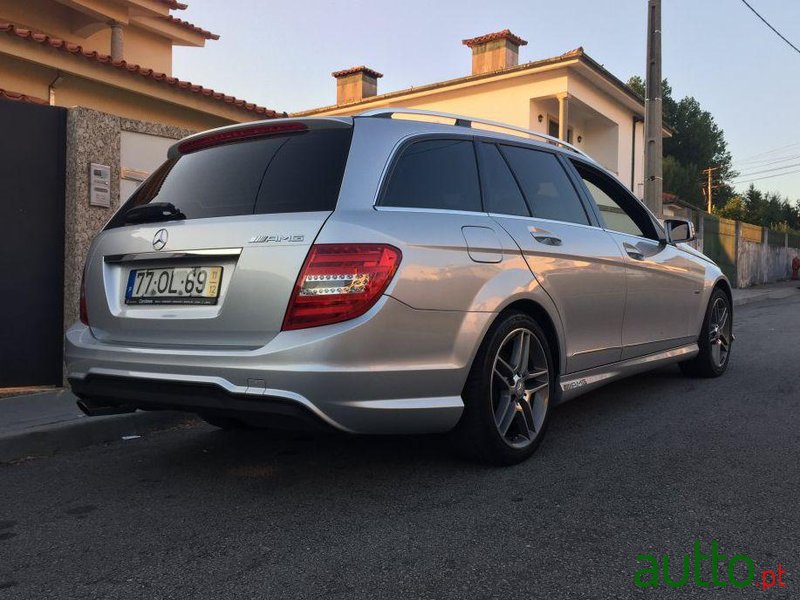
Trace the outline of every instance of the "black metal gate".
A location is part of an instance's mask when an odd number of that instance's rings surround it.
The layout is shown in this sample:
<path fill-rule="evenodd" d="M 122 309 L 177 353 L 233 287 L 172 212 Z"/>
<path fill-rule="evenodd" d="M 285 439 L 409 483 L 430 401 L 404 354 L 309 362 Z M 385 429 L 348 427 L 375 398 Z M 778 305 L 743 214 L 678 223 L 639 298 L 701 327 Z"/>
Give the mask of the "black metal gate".
<path fill-rule="evenodd" d="M 64 267 L 65 145 L 66 109 L 2 100 L 0 104 L 0 386 L 60 385 L 62 381 Z"/>

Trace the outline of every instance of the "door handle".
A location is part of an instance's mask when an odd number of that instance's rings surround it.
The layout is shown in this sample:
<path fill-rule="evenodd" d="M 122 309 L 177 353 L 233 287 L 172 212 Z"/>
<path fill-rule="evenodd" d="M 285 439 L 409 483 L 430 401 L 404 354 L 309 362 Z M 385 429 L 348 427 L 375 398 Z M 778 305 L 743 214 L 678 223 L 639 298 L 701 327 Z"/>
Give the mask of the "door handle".
<path fill-rule="evenodd" d="M 640 251 L 634 246 L 626 242 L 623 245 L 628 256 L 636 260 L 644 260 L 645 258 L 644 254 Z"/>
<path fill-rule="evenodd" d="M 546 230 L 535 227 L 529 227 L 529 231 L 535 240 L 543 244 L 554 246 L 560 246 L 562 243 L 562 239 L 556 235 Z"/>

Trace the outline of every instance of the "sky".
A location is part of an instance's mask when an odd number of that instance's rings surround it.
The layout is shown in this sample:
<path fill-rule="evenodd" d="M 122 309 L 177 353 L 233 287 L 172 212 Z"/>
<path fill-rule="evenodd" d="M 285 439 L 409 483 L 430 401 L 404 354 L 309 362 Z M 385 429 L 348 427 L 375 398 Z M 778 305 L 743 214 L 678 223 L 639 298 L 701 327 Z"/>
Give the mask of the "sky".
<path fill-rule="evenodd" d="M 279 111 L 292 112 L 335 103 L 335 82 L 330 72 L 363 64 L 380 71 L 379 94 L 470 74 L 471 55 L 460 40 L 507 28 L 530 42 L 520 50 L 520 63 L 554 56 L 579 46 L 624 81 L 632 75 L 644 75 L 646 40 L 646 0 L 402 0 L 349 0 L 334 2 L 319 0 L 186 0 L 189 9 L 172 13 L 222 36 L 200 48 L 175 47 L 172 72 L 177 76 Z M 694 96 L 723 129 L 744 189 L 753 178 L 771 177 L 752 182 L 760 189 L 776 192 L 800 200 L 800 55 L 773 33 L 739 0 L 664 0 L 662 11 L 663 74 L 671 83 L 674 98 Z M 800 48 L 800 0 L 747 0 L 787 38 Z"/>

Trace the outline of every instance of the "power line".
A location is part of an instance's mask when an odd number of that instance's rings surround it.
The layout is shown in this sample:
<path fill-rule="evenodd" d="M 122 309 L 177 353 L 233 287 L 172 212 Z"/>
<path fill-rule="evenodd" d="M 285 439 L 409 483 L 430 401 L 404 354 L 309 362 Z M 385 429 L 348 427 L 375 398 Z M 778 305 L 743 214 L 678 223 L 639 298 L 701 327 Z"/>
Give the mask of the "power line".
<path fill-rule="evenodd" d="M 759 168 L 793 160 L 800 159 L 800 154 L 795 154 L 793 155 L 786 155 L 779 157 L 767 158 L 756 160 L 736 162 L 735 160 L 732 164 L 733 169 L 740 168 L 744 170 Z"/>
<path fill-rule="evenodd" d="M 753 159 L 764 156 L 773 154 L 777 152 L 782 151 L 798 146 L 799 144 L 795 142 L 782 146 L 748 156 L 741 160 L 744 162 L 747 162 Z"/>
<path fill-rule="evenodd" d="M 749 173 L 745 173 L 744 175 L 740 175 L 737 179 L 747 178 L 756 175 L 772 172 L 784 170 L 786 169 L 800 167 L 800 163 L 796 163 L 792 164 L 786 165 L 779 167 L 774 167 L 772 168 L 753 171 Z"/>
<path fill-rule="evenodd" d="M 742 0 L 743 3 L 765 24 L 776 34 L 793 49 L 800 55 L 800 49 L 791 42 L 774 27 L 762 16 L 746 1 L 748 0 Z"/>
<path fill-rule="evenodd" d="M 731 183 L 734 185 L 738 185 L 746 183 L 749 183 L 766 179 L 774 178 L 797 173 L 800 173 L 800 169 L 797 170 L 781 173 L 759 177 L 752 179 L 748 179 L 741 181 L 737 181 Z"/>

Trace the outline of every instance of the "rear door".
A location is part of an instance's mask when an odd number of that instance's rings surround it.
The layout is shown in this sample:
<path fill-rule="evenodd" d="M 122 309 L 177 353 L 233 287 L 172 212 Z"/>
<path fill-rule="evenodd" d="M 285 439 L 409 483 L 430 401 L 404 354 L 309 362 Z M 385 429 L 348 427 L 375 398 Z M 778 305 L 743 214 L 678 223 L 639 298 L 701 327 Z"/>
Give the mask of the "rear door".
<path fill-rule="evenodd" d="M 607 233 L 596 226 L 558 157 L 553 152 L 509 144 L 496 144 L 486 141 L 478 143 L 485 202 L 489 213 L 516 241 L 534 275 L 556 304 L 564 327 L 567 359 L 566 372 L 573 372 L 617 361 L 621 354 L 621 336 L 626 286 L 624 261 L 619 249 Z"/>
<path fill-rule="evenodd" d="M 696 260 L 666 241 L 647 211 L 635 197 L 615 179 L 583 161 L 574 160 L 573 163 L 586 188 L 606 229 L 624 254 L 628 270 L 628 292 L 623 330 L 623 359 L 644 355 L 681 345 L 696 339 L 695 316 L 700 312 L 705 270 Z"/>
<path fill-rule="evenodd" d="M 359 217 L 362 224 L 370 224 L 403 248 L 403 259 L 398 280 L 392 291 L 394 297 L 417 309 L 466 311 L 475 309 L 475 300 L 487 284 L 507 266 L 506 253 L 518 254 L 517 249 L 504 231 L 486 215 L 482 208 L 481 193 L 476 159 L 472 136 L 418 135 L 404 143 L 396 154 L 378 199 L 376 210 Z"/>
<path fill-rule="evenodd" d="M 295 281 L 311 244 L 336 205 L 352 134 L 350 119 L 258 125 L 192 138 L 136 190 L 96 239 L 89 256 L 85 275 L 88 316 L 92 332 L 101 342 L 158 346 L 165 345 L 250 348 L 265 345 L 279 330 Z M 136 208 L 154 213 L 135 216 Z"/>

